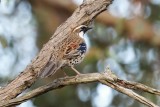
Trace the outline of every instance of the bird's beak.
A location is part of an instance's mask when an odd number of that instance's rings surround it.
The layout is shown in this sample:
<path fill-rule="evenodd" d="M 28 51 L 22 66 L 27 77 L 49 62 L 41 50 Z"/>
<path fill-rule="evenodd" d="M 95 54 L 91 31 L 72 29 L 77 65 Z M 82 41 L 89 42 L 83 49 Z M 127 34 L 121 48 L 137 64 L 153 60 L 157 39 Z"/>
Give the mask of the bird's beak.
<path fill-rule="evenodd" d="M 94 29 L 92 27 L 88 27 L 87 31 L 88 30 Z"/>

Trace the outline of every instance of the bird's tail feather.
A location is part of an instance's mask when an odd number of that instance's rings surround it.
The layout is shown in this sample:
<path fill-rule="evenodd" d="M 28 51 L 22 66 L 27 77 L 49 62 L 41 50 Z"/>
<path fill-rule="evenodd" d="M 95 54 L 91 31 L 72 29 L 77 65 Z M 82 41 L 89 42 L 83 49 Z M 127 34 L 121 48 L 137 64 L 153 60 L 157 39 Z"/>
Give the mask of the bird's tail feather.
<path fill-rule="evenodd" d="M 41 78 L 45 78 L 55 74 L 56 71 L 61 68 L 61 64 L 59 63 L 55 63 L 51 62 L 49 63 L 48 63 L 46 68 L 41 72 L 40 76 Z"/>

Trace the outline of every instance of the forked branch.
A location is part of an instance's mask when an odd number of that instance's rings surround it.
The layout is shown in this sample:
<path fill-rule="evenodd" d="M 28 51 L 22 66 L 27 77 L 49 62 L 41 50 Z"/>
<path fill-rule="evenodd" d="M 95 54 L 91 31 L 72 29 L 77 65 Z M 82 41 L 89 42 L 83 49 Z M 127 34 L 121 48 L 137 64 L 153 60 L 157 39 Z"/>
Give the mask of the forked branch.
<path fill-rule="evenodd" d="M 114 75 L 108 67 L 107 70 L 105 72 L 101 73 L 94 73 L 78 75 L 79 76 L 66 77 L 57 79 L 50 83 L 46 85 L 42 86 L 27 93 L 19 97 L 9 100 L 6 101 L 2 103 L 0 103 L 0 107 L 7 107 L 20 104 L 21 103 L 25 101 L 40 95 L 52 90 L 64 87 L 66 86 L 79 84 L 84 83 L 99 82 L 112 88 L 122 93 L 127 95 L 132 98 L 140 102 L 145 105 L 149 106 L 150 107 L 157 107 L 159 106 L 155 104 L 150 101 L 142 96 L 139 95 L 133 91 L 134 90 L 139 90 L 144 91 L 150 93 L 159 95 L 160 91 L 139 83 L 126 81 L 124 80 L 120 80 L 115 74 Z M 133 90 L 131 90 L 132 88 Z"/>

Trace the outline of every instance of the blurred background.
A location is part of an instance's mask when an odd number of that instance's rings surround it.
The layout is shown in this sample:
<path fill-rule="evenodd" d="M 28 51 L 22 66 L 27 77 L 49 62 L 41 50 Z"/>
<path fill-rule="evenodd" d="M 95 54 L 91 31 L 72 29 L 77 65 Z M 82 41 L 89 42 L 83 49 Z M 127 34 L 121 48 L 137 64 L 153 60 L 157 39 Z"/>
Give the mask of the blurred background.
<path fill-rule="evenodd" d="M 160 0 L 114 0 L 113 4 L 109 6 L 108 10 L 97 17 L 94 22 L 94 29 L 85 35 L 85 37 L 88 47 L 88 52 L 83 62 L 79 65 L 75 67 L 83 73 L 99 72 L 103 72 L 106 65 L 109 65 L 113 72 L 122 79 L 139 82 L 160 90 L 160 53 L 159 49 L 160 45 Z M 4 86 L 18 75 L 31 61 L 40 50 L 45 42 L 46 43 L 59 25 L 63 23 L 67 18 L 71 16 L 76 7 L 82 3 L 82 0 L 1 0 L 0 7 L 0 86 Z M 133 99 L 99 83 L 91 83 L 89 84 L 82 84 L 74 86 L 70 86 L 60 89 L 52 91 L 19 105 L 19 107 L 145 107 Z M 63 77 L 63 72 L 59 71 L 54 76 L 44 80 L 40 80 L 33 85 L 28 91 L 42 85 L 51 82 L 54 78 Z M 137 92 L 157 104 L 160 105 L 160 97 L 142 92 Z M 64 69 L 68 75 L 76 75 L 69 69 Z"/>

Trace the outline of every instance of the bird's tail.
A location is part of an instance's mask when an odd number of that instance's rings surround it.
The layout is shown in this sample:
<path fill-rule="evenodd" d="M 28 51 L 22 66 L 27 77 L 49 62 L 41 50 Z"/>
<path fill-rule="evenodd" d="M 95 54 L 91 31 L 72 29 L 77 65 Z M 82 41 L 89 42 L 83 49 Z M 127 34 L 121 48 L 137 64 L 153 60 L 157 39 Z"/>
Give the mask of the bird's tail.
<path fill-rule="evenodd" d="M 48 77 L 55 74 L 57 70 L 61 68 L 62 64 L 60 63 L 49 62 L 46 66 L 44 70 L 40 73 L 39 77 L 44 78 Z"/>

